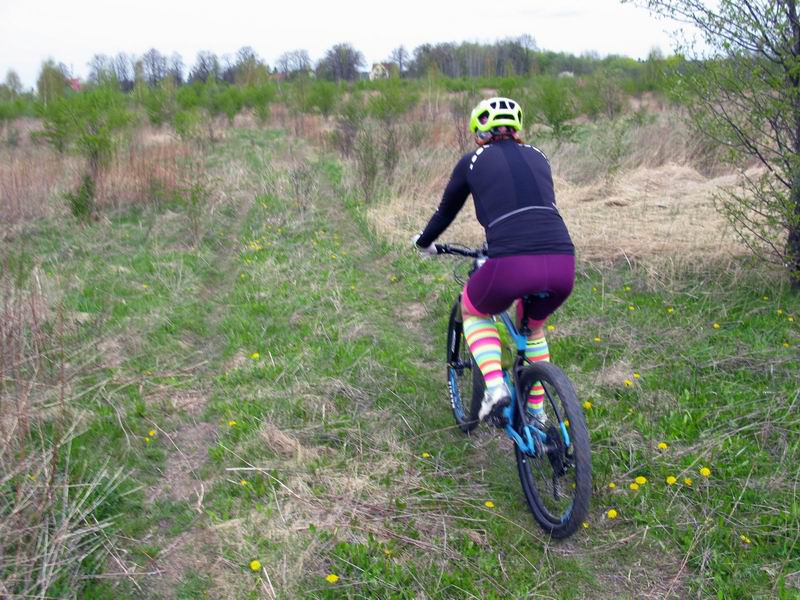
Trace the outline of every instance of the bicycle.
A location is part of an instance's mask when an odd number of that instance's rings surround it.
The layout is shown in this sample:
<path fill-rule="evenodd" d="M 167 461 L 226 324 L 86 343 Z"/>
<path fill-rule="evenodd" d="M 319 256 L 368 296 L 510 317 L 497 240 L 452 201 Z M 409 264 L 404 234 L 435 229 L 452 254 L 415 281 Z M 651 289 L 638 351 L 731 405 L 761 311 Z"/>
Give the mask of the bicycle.
<path fill-rule="evenodd" d="M 528 318 L 531 303 L 547 294 L 543 291 L 523 298 L 521 326 L 517 327 L 507 311 L 494 318 L 506 328 L 517 354 L 504 357 L 504 376 L 512 395 L 512 402 L 504 411 L 504 431 L 514 444 L 518 472 L 527 504 L 539 525 L 554 538 L 562 539 L 571 535 L 582 525 L 588 513 L 592 482 L 590 445 L 584 416 L 573 386 L 561 369 L 548 362 L 530 362 L 525 356 L 527 338 L 530 334 Z M 478 424 L 478 415 L 484 391 L 483 376 L 472 358 L 464 336 L 461 312 L 461 296 L 460 292 L 451 309 L 447 338 L 447 369 L 451 406 L 457 424 L 464 433 L 470 433 Z M 545 425 L 527 416 L 526 406 L 529 390 L 539 380 L 545 389 Z M 437 253 L 473 258 L 470 275 L 488 259 L 485 250 L 446 244 L 436 244 Z"/>

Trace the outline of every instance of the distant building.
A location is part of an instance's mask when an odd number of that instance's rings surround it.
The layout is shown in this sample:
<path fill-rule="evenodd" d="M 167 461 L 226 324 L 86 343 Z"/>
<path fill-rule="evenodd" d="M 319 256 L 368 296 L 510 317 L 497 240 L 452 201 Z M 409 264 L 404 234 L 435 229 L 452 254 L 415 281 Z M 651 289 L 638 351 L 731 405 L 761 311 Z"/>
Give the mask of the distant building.
<path fill-rule="evenodd" d="M 74 91 L 77 92 L 81 91 L 81 83 L 80 79 L 76 78 L 67 78 L 66 81 L 67 85 Z"/>
<path fill-rule="evenodd" d="M 560 78 L 573 78 L 575 77 L 574 72 L 570 71 L 563 71 L 558 74 L 559 79 Z"/>
<path fill-rule="evenodd" d="M 394 65 L 391 63 L 374 63 L 369 74 L 369 80 L 388 79 L 392 72 Z"/>

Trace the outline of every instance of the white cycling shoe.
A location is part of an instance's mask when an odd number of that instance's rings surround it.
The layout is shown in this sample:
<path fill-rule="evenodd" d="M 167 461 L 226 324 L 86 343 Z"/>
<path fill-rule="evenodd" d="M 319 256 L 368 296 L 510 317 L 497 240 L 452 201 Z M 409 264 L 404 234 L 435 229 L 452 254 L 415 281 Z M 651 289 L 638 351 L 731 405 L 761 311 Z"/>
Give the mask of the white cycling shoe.
<path fill-rule="evenodd" d="M 505 382 L 500 385 L 486 390 L 482 402 L 480 410 L 478 415 L 480 420 L 491 420 L 497 426 L 502 427 L 505 423 L 505 418 L 503 414 L 503 409 L 507 407 L 511 401 L 511 397 L 510 392 Z"/>

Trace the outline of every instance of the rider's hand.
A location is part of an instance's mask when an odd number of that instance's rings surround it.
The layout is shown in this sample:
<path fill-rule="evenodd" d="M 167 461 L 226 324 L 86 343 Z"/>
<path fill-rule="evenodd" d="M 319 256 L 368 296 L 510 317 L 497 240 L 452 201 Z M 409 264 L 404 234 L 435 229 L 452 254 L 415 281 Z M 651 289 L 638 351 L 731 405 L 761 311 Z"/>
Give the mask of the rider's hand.
<path fill-rule="evenodd" d="M 422 247 L 417 244 L 417 241 L 421 235 L 421 233 L 417 233 L 412 239 L 412 243 L 416 249 L 423 258 L 433 256 L 437 256 L 438 252 L 434 244 L 431 244 L 427 247 Z"/>

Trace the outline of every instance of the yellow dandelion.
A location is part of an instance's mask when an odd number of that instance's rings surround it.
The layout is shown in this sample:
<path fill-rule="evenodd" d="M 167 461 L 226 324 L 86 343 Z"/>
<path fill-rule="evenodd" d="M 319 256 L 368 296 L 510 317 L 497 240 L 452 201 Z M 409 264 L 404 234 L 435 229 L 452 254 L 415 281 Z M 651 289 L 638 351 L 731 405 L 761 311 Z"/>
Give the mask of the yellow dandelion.
<path fill-rule="evenodd" d="M 657 444 L 658 449 L 664 450 L 668 448 L 668 444 L 664 442 L 661 442 Z"/>
<path fill-rule="evenodd" d="M 632 482 L 629 486 L 629 488 L 633 491 L 635 491 L 639 489 L 639 484 L 635 483 L 637 482 Z"/>
<path fill-rule="evenodd" d="M 260 354 L 259 352 L 255 352 L 250 355 L 250 358 L 254 360 L 258 360 L 260 358 Z"/>
<path fill-rule="evenodd" d="M 636 379 L 640 379 L 641 375 L 637 372 L 634 372 L 633 374 L 633 378 Z"/>
<path fill-rule="evenodd" d="M 765 296 L 762 297 L 762 300 L 767 301 L 769 300 L 769 297 L 765 295 Z"/>
<path fill-rule="evenodd" d="M 156 434 L 157 433 L 156 430 L 152 429 L 148 432 L 148 434 L 150 437 L 154 437 Z"/>
<path fill-rule="evenodd" d="M 715 322 L 712 326 L 715 329 L 720 329 L 720 324 Z"/>
<path fill-rule="evenodd" d="M 706 467 L 701 467 L 699 470 L 700 475 L 707 478 L 711 475 L 711 471 L 710 468 Z"/>
<path fill-rule="evenodd" d="M 783 314 L 783 310 L 781 309 L 777 309 L 776 314 L 780 316 L 781 315 Z"/>
<path fill-rule="evenodd" d="M 683 479 L 683 483 L 687 486 L 689 486 L 691 487 L 693 483 L 693 479 L 689 477 L 687 477 Z"/>
<path fill-rule="evenodd" d="M 633 382 L 629 379 L 625 379 L 624 381 L 624 385 L 627 386 L 632 386 L 633 384 Z"/>
<path fill-rule="evenodd" d="M 250 483 L 247 480 L 243 479 L 240 481 L 240 485 L 242 486 L 246 486 Z"/>
<path fill-rule="evenodd" d="M 624 291 L 626 291 L 626 292 L 631 290 L 631 287 L 629 286 L 624 286 Z"/>
<path fill-rule="evenodd" d="M 615 482 L 611 482 L 608 484 L 608 488 L 614 490 L 617 486 Z"/>
<path fill-rule="evenodd" d="M 391 276 L 390 274 L 389 281 L 392 283 L 396 283 L 398 280 L 397 276 L 393 274 Z"/>
<path fill-rule="evenodd" d="M 628 308 L 629 311 L 635 311 L 636 309 L 637 308 L 633 305 L 629 305 Z"/>
<path fill-rule="evenodd" d="M 548 331 L 555 331 L 556 327 L 553 325 L 548 325 L 547 328 Z"/>
<path fill-rule="evenodd" d="M 674 308 L 672 307 L 667 307 L 666 311 L 667 311 L 668 314 L 672 314 L 674 312 Z"/>
<path fill-rule="evenodd" d="M 790 322 L 794 322 L 794 320 L 795 320 L 793 316 L 789 316 L 788 318 L 787 316 L 787 320 Z"/>
<path fill-rule="evenodd" d="M 393 551 L 392 550 L 388 548 L 384 548 L 383 551 L 386 556 L 389 557 L 393 555 Z"/>
<path fill-rule="evenodd" d="M 144 289 L 148 289 L 149 287 L 149 285 L 147 284 L 142 284 L 142 286 Z"/>
<path fill-rule="evenodd" d="M 588 521 L 584 521 L 582 524 L 582 526 L 584 529 L 588 529 L 590 525 L 589 525 Z"/>
<path fill-rule="evenodd" d="M 431 455 L 427 452 L 423 452 L 421 455 L 421 456 L 423 459 L 427 459 L 431 457 Z"/>
<path fill-rule="evenodd" d="M 247 276 L 243 273 L 240 274 L 240 279 L 243 279 Z"/>
<path fill-rule="evenodd" d="M 329 256 L 331 256 L 331 259 L 335 260 L 337 257 L 338 256 L 334 253 L 333 253 Z"/>
<path fill-rule="evenodd" d="M 148 444 L 151 442 L 151 438 L 149 437 L 145 437 L 144 440 L 145 443 Z"/>
<path fill-rule="evenodd" d="M 747 536 L 743 534 L 741 534 L 740 537 L 740 539 L 744 544 L 749 545 L 752 543 L 751 539 Z"/>
<path fill-rule="evenodd" d="M 494 504 L 491 500 L 487 500 L 484 504 L 487 508 L 494 508 L 495 505 Z"/>
<path fill-rule="evenodd" d="M 616 519 L 618 516 L 618 511 L 614 509 L 609 509 L 606 514 L 608 519 Z"/>
<path fill-rule="evenodd" d="M 790 346 L 791 345 L 787 342 L 784 342 L 783 345 L 784 348 L 789 348 Z"/>
<path fill-rule="evenodd" d="M 590 410 L 592 407 L 593 406 L 591 402 L 589 401 L 585 401 L 583 404 L 583 408 L 586 410 Z"/>
<path fill-rule="evenodd" d="M 237 425 L 237 421 L 235 420 L 229 420 L 227 423 L 229 427 L 233 427 Z"/>
<path fill-rule="evenodd" d="M 643 476 L 638 476 L 635 478 L 635 482 L 640 485 L 643 485 L 647 483 L 647 478 Z"/>
<path fill-rule="evenodd" d="M 595 292 L 597 292 L 597 287 L 592 287 L 592 291 Z"/>
<path fill-rule="evenodd" d="M 254 571 L 259 571 L 261 568 L 261 564 L 259 560 L 252 560 L 249 564 L 250 569 Z"/>
<path fill-rule="evenodd" d="M 594 338 L 594 342 L 596 343 L 600 343 L 602 341 L 601 337 L 597 336 Z"/>
<path fill-rule="evenodd" d="M 677 478 L 674 476 L 671 475 L 666 477 L 666 483 L 671 486 L 672 485 L 673 485 L 677 482 Z"/>
<path fill-rule="evenodd" d="M 328 574 L 325 578 L 327 582 L 331 583 L 332 584 L 336 583 L 339 579 L 339 576 L 335 574 Z"/>

